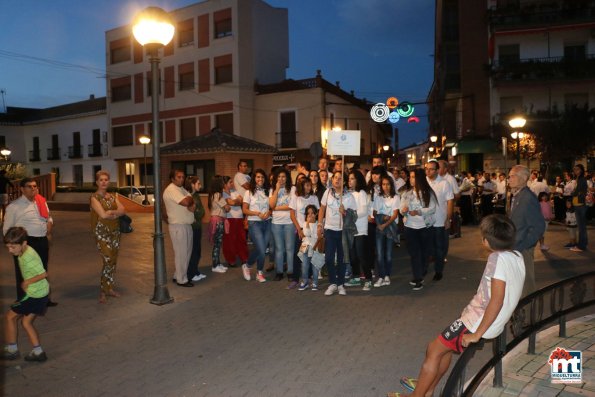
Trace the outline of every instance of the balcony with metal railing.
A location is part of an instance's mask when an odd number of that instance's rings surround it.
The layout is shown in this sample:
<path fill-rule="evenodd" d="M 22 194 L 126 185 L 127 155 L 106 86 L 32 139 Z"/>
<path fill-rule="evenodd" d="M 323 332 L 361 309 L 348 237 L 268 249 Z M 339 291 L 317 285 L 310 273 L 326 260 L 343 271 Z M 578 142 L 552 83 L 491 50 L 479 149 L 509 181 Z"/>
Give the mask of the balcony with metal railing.
<path fill-rule="evenodd" d="M 52 148 L 48 148 L 47 151 L 47 160 L 60 160 L 60 148 L 58 147 L 54 147 Z"/>
<path fill-rule="evenodd" d="M 595 54 L 591 54 L 581 58 L 551 57 L 535 58 L 531 58 L 516 60 L 494 61 L 490 68 L 490 74 L 495 83 L 518 82 L 532 82 L 558 80 L 570 80 L 591 79 L 595 78 Z"/>
<path fill-rule="evenodd" d="M 100 157 L 104 156 L 103 144 L 89 144 L 88 147 L 88 156 L 91 157 Z"/>
<path fill-rule="evenodd" d="M 491 26 L 497 30 L 509 30 L 530 28 L 580 24 L 584 23 L 593 22 L 595 17 L 595 5 L 590 2 L 577 0 L 572 2 L 567 2 L 563 4 L 555 1 L 536 1 L 529 3 L 524 3 L 517 5 L 507 5 L 489 10 L 488 15 Z"/>
<path fill-rule="evenodd" d="M 275 132 L 278 138 L 276 147 L 279 149 L 288 149 L 297 148 L 297 131 L 284 131 L 280 132 Z"/>
<path fill-rule="evenodd" d="M 41 161 L 40 152 L 39 150 L 33 150 L 29 151 L 29 161 L 32 162 L 36 162 Z"/>
<path fill-rule="evenodd" d="M 71 159 L 82 158 L 83 149 L 82 145 L 77 145 L 79 146 L 69 146 L 68 149 L 68 158 Z"/>

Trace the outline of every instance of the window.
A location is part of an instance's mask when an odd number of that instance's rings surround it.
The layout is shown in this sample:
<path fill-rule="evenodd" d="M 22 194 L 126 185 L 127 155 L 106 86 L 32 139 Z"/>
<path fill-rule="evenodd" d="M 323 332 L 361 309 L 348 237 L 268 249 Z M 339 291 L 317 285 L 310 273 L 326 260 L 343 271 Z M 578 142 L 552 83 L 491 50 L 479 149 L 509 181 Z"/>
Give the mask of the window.
<path fill-rule="evenodd" d="M 215 70 L 215 84 L 220 84 L 234 81 L 233 80 L 232 69 L 232 58 L 231 54 L 215 57 L 213 61 Z"/>
<path fill-rule="evenodd" d="M 178 22 L 177 26 L 178 42 L 178 47 L 183 47 L 193 45 L 194 41 L 194 29 L 193 18 L 184 21 Z"/>
<path fill-rule="evenodd" d="M 40 175 L 40 168 L 33 168 L 33 175 Z"/>
<path fill-rule="evenodd" d="M 0 138 L 0 148 L 2 148 L 6 147 L 6 140 L 4 135 L 1 135 Z"/>
<path fill-rule="evenodd" d="M 225 114 L 220 114 L 215 116 L 215 127 L 220 129 L 222 132 L 227 133 L 233 134 L 234 131 L 233 126 L 233 113 L 227 113 Z"/>
<path fill-rule="evenodd" d="M 192 138 L 196 136 L 196 119 L 194 118 L 189 118 L 185 119 L 181 119 L 180 122 L 180 139 L 182 140 L 186 140 Z"/>
<path fill-rule="evenodd" d="M 131 51 L 130 38 L 126 37 L 121 39 L 110 42 L 110 63 L 114 64 L 131 60 Z"/>
<path fill-rule="evenodd" d="M 179 87 L 178 87 L 180 91 L 187 90 L 193 90 L 195 86 L 194 79 L 194 64 L 193 62 L 181 65 L 178 66 L 178 83 Z"/>
<path fill-rule="evenodd" d="M 286 111 L 280 113 L 280 124 L 281 130 L 279 134 L 279 148 L 297 148 L 296 135 L 297 131 L 296 126 L 296 115 L 295 111 Z"/>
<path fill-rule="evenodd" d="M 129 146 L 133 145 L 133 128 L 131 124 L 126 126 L 112 127 L 112 141 L 114 147 L 119 146 Z"/>
<path fill-rule="evenodd" d="M 514 44 L 510 45 L 502 45 L 498 46 L 499 64 L 503 66 L 512 64 L 519 63 L 520 59 L 520 48 L 519 44 Z"/>
<path fill-rule="evenodd" d="M 131 78 L 130 76 L 126 77 L 119 78 L 111 79 L 111 102 L 117 102 L 121 101 L 130 100 L 132 95 Z"/>
<path fill-rule="evenodd" d="M 574 45 L 565 45 L 564 50 L 564 59 L 567 60 L 576 61 L 581 60 L 585 60 L 586 56 L 586 51 L 585 44 L 576 44 Z"/>
<path fill-rule="evenodd" d="M 216 174 L 215 169 L 215 160 L 196 160 L 194 161 L 175 161 L 171 163 L 171 169 L 177 169 L 184 170 L 186 175 L 193 175 L 198 177 L 202 182 L 202 191 L 209 191 L 211 181 Z"/>
<path fill-rule="evenodd" d="M 513 97 L 500 97 L 500 114 L 503 115 L 522 112 L 523 110 L 523 100 L 521 96 L 517 96 Z"/>
<path fill-rule="evenodd" d="M 218 11 L 213 14 L 214 24 L 214 38 L 220 38 L 232 35 L 232 25 L 231 8 Z"/>

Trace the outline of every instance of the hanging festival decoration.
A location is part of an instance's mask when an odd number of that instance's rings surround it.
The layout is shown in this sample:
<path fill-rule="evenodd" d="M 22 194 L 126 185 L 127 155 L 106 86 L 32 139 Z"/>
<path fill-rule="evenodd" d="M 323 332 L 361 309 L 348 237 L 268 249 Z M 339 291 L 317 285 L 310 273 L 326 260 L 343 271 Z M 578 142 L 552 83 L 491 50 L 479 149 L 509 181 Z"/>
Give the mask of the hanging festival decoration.
<path fill-rule="evenodd" d="M 414 110 L 414 106 L 408 102 L 401 102 L 395 97 L 389 97 L 385 103 L 376 103 L 372 108 L 370 112 L 371 118 L 376 122 L 382 123 L 388 120 L 390 123 L 394 124 L 398 123 L 401 118 L 407 118 L 407 123 L 418 123 L 420 118 L 413 116 Z"/>

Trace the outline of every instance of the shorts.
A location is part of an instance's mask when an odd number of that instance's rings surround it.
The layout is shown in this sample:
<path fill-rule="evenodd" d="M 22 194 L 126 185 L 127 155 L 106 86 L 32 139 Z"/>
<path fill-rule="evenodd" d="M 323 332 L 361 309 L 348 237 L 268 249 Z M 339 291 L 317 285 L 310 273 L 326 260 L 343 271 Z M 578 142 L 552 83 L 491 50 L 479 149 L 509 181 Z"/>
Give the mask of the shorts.
<path fill-rule="evenodd" d="M 0 194 L 0 205 L 7 205 L 9 202 L 9 198 L 8 194 Z"/>
<path fill-rule="evenodd" d="M 50 297 L 46 296 L 45 297 L 39 298 L 26 297 L 19 301 L 11 305 L 11 310 L 16 313 L 22 315 L 27 315 L 31 314 L 40 315 L 44 315 L 47 308 L 47 304 Z"/>
<path fill-rule="evenodd" d="M 454 321 L 451 325 L 444 329 L 438 337 L 441 343 L 450 349 L 458 353 L 462 353 L 465 348 L 462 345 L 462 338 L 464 334 L 472 333 L 464 326 L 463 321 L 459 319 Z"/>

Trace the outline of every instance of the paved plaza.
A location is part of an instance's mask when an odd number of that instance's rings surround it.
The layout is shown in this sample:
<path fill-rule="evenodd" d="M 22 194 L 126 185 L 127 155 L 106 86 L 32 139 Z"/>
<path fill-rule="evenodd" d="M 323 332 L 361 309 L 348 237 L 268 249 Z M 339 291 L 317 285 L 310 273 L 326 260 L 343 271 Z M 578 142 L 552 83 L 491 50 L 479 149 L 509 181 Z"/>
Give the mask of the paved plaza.
<path fill-rule="evenodd" d="M 168 284 L 174 303 L 162 306 L 148 304 L 153 292 L 152 214 L 132 214 L 135 231 L 123 237 L 117 276 L 118 287 L 123 296 L 104 305 L 97 304 L 101 262 L 91 234 L 88 212 L 56 212 L 54 233 L 49 266 L 54 300 L 60 304 L 35 322 L 49 360 L 41 364 L 20 360 L 2 363 L 1 392 L 7 396 L 294 396 L 383 396 L 389 391 L 404 391 L 397 380 L 402 376 L 417 376 L 427 342 L 459 315 L 476 290 L 487 256 L 481 244 L 477 227 L 463 227 L 463 238 L 453 239 L 443 280 L 435 283 L 428 276 L 425 289 L 413 292 L 408 284 L 411 274 L 405 243 L 395 251 L 395 269 L 391 285 L 368 292 L 350 288 L 347 296 L 324 297 L 325 279 L 319 292 L 286 290 L 286 282 L 248 282 L 243 280 L 240 269 L 230 269 L 225 275 L 210 272 L 210 247 L 204 237 L 201 269 L 208 277 L 190 289 Z M 535 268 L 539 287 L 592 270 L 595 259 L 593 252 L 576 253 L 563 249 L 567 236 L 562 225 L 550 225 L 545 241 L 553 248 L 544 255 L 537 249 Z M 0 301 L 4 312 L 15 297 L 13 264 L 6 249 L 2 247 L 0 273 Z M 595 395 L 592 365 L 586 387 L 560 395 Z M 173 255 L 169 238 L 165 235 L 168 280 L 173 273 Z M 490 352 L 480 351 L 467 372 L 474 373 Z M 31 349 L 22 331 L 18 343 L 22 353 Z M 589 325 L 594 334 L 593 317 L 575 323 Z M 595 233 L 590 228 L 591 242 L 595 241 Z M 569 336 L 574 326 L 569 324 Z"/>

